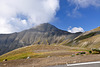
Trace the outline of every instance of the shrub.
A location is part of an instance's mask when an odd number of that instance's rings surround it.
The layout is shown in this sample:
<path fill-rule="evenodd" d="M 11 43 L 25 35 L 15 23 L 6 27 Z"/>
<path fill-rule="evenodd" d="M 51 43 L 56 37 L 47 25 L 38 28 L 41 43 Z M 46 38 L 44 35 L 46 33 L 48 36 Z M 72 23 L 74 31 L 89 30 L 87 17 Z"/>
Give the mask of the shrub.
<path fill-rule="evenodd" d="M 93 48 L 92 51 L 99 52 L 100 54 L 100 49 Z"/>
<path fill-rule="evenodd" d="M 79 52 L 75 55 L 79 55 L 86 54 L 86 52 Z"/>
<path fill-rule="evenodd" d="M 86 52 L 80 52 L 80 54 L 86 54 Z"/>
<path fill-rule="evenodd" d="M 80 55 L 78 52 L 76 55 Z"/>
<path fill-rule="evenodd" d="M 89 53 L 92 54 L 92 51 L 90 49 Z"/>

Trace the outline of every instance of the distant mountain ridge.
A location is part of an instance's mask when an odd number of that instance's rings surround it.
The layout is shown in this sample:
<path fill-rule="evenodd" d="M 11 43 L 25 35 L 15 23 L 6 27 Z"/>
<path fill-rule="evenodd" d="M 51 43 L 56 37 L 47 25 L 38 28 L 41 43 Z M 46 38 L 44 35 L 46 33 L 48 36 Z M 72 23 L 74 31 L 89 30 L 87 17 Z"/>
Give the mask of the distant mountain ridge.
<path fill-rule="evenodd" d="M 48 23 L 43 23 L 45 24 L 42 24 L 36 27 L 31 28 L 27 30 L 25 30 L 21 32 L 9 34 L 0 34 L 0 50 L 1 48 L 0 55 L 1 55 L 5 53 L 13 50 L 18 48 L 30 45 L 41 44 L 51 45 L 52 44 L 59 44 L 63 42 L 68 43 L 64 41 L 71 41 L 79 35 L 82 33 L 70 33 L 66 31 L 61 30 L 52 25 Z"/>
<path fill-rule="evenodd" d="M 74 39 L 72 40 L 74 41 L 72 41 L 67 45 L 80 47 L 93 48 L 100 48 L 100 27 L 98 27 L 94 29 L 83 33 L 79 35 L 79 36 Z"/>

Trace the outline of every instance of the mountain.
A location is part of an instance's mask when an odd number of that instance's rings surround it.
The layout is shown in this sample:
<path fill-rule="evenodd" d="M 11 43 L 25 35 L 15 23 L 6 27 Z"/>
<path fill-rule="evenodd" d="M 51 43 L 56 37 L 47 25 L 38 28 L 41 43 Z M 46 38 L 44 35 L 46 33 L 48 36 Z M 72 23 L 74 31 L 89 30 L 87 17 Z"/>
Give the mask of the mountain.
<path fill-rule="evenodd" d="M 0 55 L 1 55 L 8 52 L 18 48 L 30 45 L 38 45 L 43 44 L 47 45 L 56 44 L 64 44 L 69 42 L 70 41 L 71 41 L 79 35 L 82 33 L 70 33 L 66 31 L 61 30 L 52 25 L 48 23 L 43 23 L 45 24 L 42 24 L 36 27 L 30 28 L 32 29 L 25 30 L 21 32 L 9 34 L 0 34 Z"/>
<path fill-rule="evenodd" d="M 100 27 L 98 27 L 94 29 L 83 33 L 77 37 L 72 41 L 68 44 L 66 45 L 75 46 L 81 47 L 92 48 L 100 48 Z"/>

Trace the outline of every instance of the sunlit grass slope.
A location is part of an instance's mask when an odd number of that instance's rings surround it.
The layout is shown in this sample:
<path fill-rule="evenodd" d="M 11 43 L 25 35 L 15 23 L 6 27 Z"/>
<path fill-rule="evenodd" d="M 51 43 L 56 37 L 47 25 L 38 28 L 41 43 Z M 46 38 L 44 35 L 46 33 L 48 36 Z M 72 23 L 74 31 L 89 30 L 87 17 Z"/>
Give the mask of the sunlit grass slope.
<path fill-rule="evenodd" d="M 26 57 L 35 58 L 42 58 L 50 56 L 68 56 L 78 51 L 86 51 L 86 49 L 81 48 L 83 49 L 79 48 L 70 47 L 59 45 L 30 45 L 32 46 L 27 46 L 22 48 L 16 49 L 1 56 L 0 57 L 0 61 L 3 61 L 4 59 L 11 60 L 24 59 L 28 58 Z"/>

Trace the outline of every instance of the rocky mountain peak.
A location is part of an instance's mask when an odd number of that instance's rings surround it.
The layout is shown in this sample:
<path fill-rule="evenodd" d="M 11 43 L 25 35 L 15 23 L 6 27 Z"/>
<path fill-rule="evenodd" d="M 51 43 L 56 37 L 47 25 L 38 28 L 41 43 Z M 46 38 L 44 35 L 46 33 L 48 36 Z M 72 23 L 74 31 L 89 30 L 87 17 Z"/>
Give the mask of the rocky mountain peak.
<path fill-rule="evenodd" d="M 41 31 L 47 31 L 45 32 L 52 31 L 57 31 L 58 29 L 54 26 L 48 23 L 43 23 L 45 24 L 40 24 L 40 25 L 32 29 L 35 29 Z"/>

